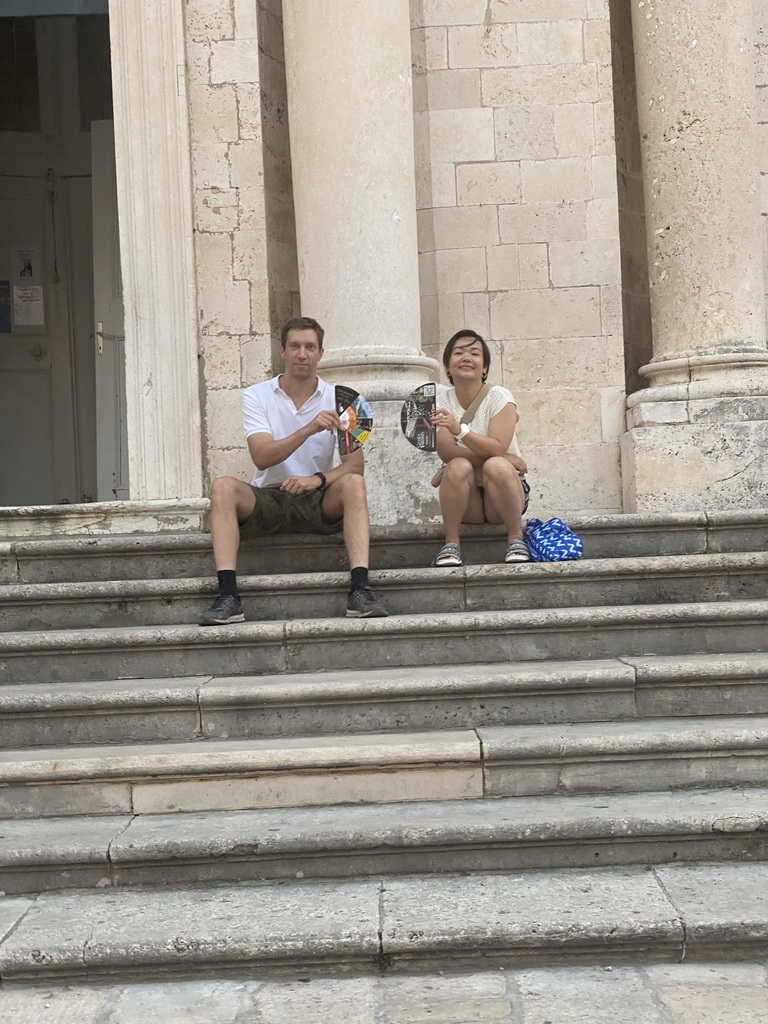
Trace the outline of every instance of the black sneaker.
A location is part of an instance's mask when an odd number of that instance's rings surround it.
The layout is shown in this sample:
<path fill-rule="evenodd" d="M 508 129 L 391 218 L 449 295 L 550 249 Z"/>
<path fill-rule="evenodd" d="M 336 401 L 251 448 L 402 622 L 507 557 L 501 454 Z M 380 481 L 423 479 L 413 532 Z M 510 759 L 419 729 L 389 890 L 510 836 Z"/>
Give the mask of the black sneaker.
<path fill-rule="evenodd" d="M 243 612 L 243 606 L 239 598 L 229 594 L 218 594 L 211 607 L 203 613 L 199 621 L 199 625 L 206 626 L 243 622 L 245 618 Z"/>
<path fill-rule="evenodd" d="M 367 586 L 351 592 L 348 598 L 346 613 L 346 617 L 387 617 L 388 613 L 377 600 L 370 587 Z"/>

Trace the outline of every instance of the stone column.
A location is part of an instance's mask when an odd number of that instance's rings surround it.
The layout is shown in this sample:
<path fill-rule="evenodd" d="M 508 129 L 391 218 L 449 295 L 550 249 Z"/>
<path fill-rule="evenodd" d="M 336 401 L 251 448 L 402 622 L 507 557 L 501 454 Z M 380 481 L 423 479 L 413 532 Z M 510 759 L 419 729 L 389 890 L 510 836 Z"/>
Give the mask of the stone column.
<path fill-rule="evenodd" d="M 439 365 L 421 352 L 409 0 L 284 0 L 283 9 L 291 152 L 302 314 L 315 317 L 326 328 L 325 354 L 319 370 L 327 381 L 352 385 L 372 403 L 375 430 L 365 448 L 369 502 L 373 523 L 413 522 L 437 510 L 428 481 L 435 467 L 402 438 L 399 423 L 401 401 L 416 384 L 438 379 Z"/>
<path fill-rule="evenodd" d="M 201 417 L 198 371 L 188 102 L 186 93 L 183 12 L 181 3 L 152 0 L 109 0 L 115 123 L 116 167 L 125 323 L 126 397 L 130 499 L 196 498 L 202 495 Z"/>
<path fill-rule="evenodd" d="M 764 504 L 768 493 L 768 473 L 758 457 L 768 441 L 768 360 L 765 335 L 765 308 L 758 196 L 758 151 L 754 116 L 755 94 L 752 0 L 677 0 L 631 0 L 643 164 L 654 358 L 641 372 L 651 384 L 629 398 L 629 432 L 624 438 L 625 507 L 628 511 L 725 508 Z"/>
<path fill-rule="evenodd" d="M 436 364 L 421 353 L 409 7 L 408 0 L 284 0 L 283 7 L 291 150 L 302 312 L 319 320 L 327 331 L 327 351 L 321 367 L 326 378 L 356 385 L 370 399 L 390 397 L 435 376 Z"/>

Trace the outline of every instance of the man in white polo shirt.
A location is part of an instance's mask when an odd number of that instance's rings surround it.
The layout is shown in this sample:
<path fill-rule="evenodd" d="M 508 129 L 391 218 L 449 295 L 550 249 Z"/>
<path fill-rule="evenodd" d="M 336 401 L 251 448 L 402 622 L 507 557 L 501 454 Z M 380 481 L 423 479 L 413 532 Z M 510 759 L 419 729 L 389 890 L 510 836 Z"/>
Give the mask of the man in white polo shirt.
<path fill-rule="evenodd" d="M 280 533 L 309 533 L 332 534 L 342 529 L 352 576 L 345 614 L 350 617 L 378 617 L 387 615 L 368 585 L 369 526 L 362 448 L 341 458 L 341 464 L 333 468 L 337 427 L 341 426 L 335 409 L 334 388 L 317 377 L 316 370 L 322 357 L 324 330 L 314 319 L 303 317 L 290 320 L 280 332 L 284 372 L 273 379 L 248 387 L 243 394 L 243 412 L 246 441 L 256 469 L 251 486 L 230 476 L 215 479 L 212 488 L 210 522 L 219 592 L 211 607 L 201 616 L 200 626 L 220 625 L 244 621 L 243 607 L 237 590 L 236 565 L 240 537 Z"/>

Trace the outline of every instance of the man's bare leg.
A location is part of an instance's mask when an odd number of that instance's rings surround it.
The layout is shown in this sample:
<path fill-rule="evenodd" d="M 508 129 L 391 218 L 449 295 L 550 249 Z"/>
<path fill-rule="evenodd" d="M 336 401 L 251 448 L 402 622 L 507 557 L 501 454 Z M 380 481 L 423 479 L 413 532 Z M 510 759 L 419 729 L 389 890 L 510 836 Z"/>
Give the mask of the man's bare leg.
<path fill-rule="evenodd" d="M 211 493 L 210 527 L 216 570 L 236 570 L 237 558 L 240 543 L 239 526 L 248 519 L 254 509 L 256 501 L 254 493 L 250 486 L 232 477 L 222 477 L 214 480 Z"/>
<path fill-rule="evenodd" d="M 351 573 L 351 585 L 347 608 L 347 617 L 382 617 L 388 614 L 375 598 L 368 584 L 370 536 L 369 516 L 365 483 L 362 476 L 350 474 L 339 478 L 328 486 L 321 505 L 324 518 L 331 522 L 336 522 L 343 516 L 343 535 Z"/>
<path fill-rule="evenodd" d="M 325 519 L 330 522 L 336 522 L 343 517 L 343 535 L 350 568 L 358 566 L 368 567 L 370 537 L 369 516 L 365 483 L 361 476 L 351 474 L 339 478 L 329 485 L 323 496 L 321 508 Z"/>
<path fill-rule="evenodd" d="M 211 495 L 210 525 L 215 563 L 219 585 L 219 593 L 212 606 L 201 616 L 200 625 L 206 626 L 227 624 L 244 620 L 243 608 L 237 591 L 236 576 L 237 557 L 240 541 L 239 526 L 252 514 L 256 501 L 252 487 L 230 476 L 214 479 Z"/>

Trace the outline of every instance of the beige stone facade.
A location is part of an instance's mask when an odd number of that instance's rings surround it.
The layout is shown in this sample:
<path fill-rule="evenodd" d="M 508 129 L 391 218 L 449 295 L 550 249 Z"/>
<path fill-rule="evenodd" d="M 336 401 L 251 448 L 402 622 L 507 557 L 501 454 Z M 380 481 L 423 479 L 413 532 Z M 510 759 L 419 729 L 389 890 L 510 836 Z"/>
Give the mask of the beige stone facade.
<path fill-rule="evenodd" d="M 173 392 L 172 360 L 134 358 L 159 341 L 142 324 L 142 259 L 126 296 L 136 324 L 126 328 L 129 422 L 133 498 L 200 498 L 216 475 L 250 473 L 241 432 L 240 391 L 277 370 L 279 325 L 299 312 L 327 320 L 328 379 L 364 384 L 376 404 L 378 442 L 369 444 L 368 473 L 388 486 L 376 490 L 372 518 L 384 524 L 437 515 L 428 460 L 409 450 L 398 434 L 398 404 L 413 384 L 434 377 L 445 340 L 460 327 L 472 327 L 490 341 L 494 379 L 515 391 L 521 417 L 519 430 L 538 513 L 575 515 L 761 505 L 767 495 L 761 452 L 768 437 L 768 357 L 765 340 L 768 232 L 768 2 L 740 0 L 728 12 L 715 0 L 683 0 L 672 23 L 654 0 L 273 0 L 110 0 L 114 69 L 129 49 L 136 6 L 179 28 L 181 62 L 163 69 L 161 88 L 189 150 L 188 171 L 166 175 L 174 209 L 187 210 L 195 231 L 188 261 L 195 292 L 180 290 L 169 326 L 174 359 L 197 349 L 198 392 L 191 375 L 175 403 L 200 417 L 185 446 L 164 440 L 140 398 L 141 373 L 160 395 Z M 134 163 L 165 159 L 160 140 L 135 119 L 152 103 L 148 85 L 140 109 L 127 102 L 115 110 L 121 218 L 149 232 L 157 211 L 142 219 L 145 197 L 129 188 Z M 195 462 L 193 473 L 171 474 L 153 465 Z M 121 232 L 124 267 L 131 264 L 131 232 Z"/>
<path fill-rule="evenodd" d="M 619 437 L 623 430 L 624 376 L 623 372 L 618 209 L 608 4 L 578 2 L 458 3 L 415 0 L 411 3 L 414 68 L 423 345 L 437 359 L 448 337 L 460 326 L 470 326 L 492 342 L 495 380 L 513 389 L 520 410 L 520 440 L 530 466 L 537 507 L 585 514 L 621 511 Z"/>

